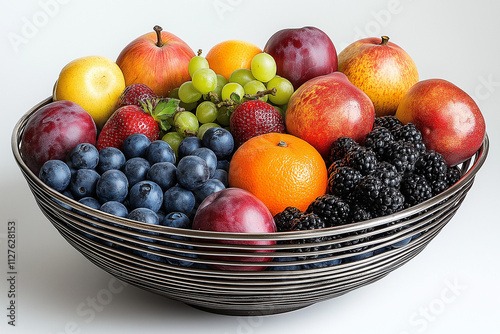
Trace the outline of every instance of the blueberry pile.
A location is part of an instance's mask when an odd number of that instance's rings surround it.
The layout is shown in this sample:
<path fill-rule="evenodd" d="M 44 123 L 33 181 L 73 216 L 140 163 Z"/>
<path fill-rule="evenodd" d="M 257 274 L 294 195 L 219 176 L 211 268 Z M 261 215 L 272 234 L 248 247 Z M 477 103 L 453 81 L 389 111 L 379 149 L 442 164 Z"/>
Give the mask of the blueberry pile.
<path fill-rule="evenodd" d="M 405 125 L 392 115 L 376 118 L 372 131 L 366 136 L 365 143 L 362 145 L 347 137 L 340 138 L 332 144 L 328 162 L 329 184 L 327 194 L 319 197 L 303 212 L 291 206 L 274 216 L 278 231 L 295 231 L 345 225 L 395 213 L 423 202 L 440 193 L 458 181 L 461 177 L 460 170 L 456 167 L 449 167 L 440 153 L 425 148 L 420 131 L 411 123 Z M 373 230 L 356 231 L 356 239 L 347 243 L 339 243 L 331 242 L 329 247 L 346 248 L 345 253 L 351 254 L 342 261 L 348 262 L 372 255 L 365 247 L 355 247 L 360 243 L 376 237 L 382 237 L 395 232 L 372 233 L 368 236 L 363 235 Z M 296 248 L 297 259 L 312 258 L 307 253 L 310 249 Z M 331 241 L 324 237 L 315 240 L 309 239 L 291 241 L 296 244 Z M 326 261 L 315 264 L 316 267 L 341 263 L 339 261 Z M 275 270 L 290 270 L 291 266 L 272 267 Z M 400 247 L 409 242 L 410 238 L 391 247 Z M 343 235 L 336 238 L 347 237 Z"/>
<path fill-rule="evenodd" d="M 228 187 L 228 174 L 229 163 L 234 147 L 233 137 L 227 129 L 213 127 L 207 130 L 201 139 L 197 137 L 187 137 L 182 140 L 176 154 L 167 142 L 160 140 L 151 142 L 145 135 L 137 133 L 129 136 L 125 141 L 121 150 L 113 147 L 107 147 L 98 151 L 94 145 L 86 143 L 79 144 L 72 151 L 66 161 L 56 160 L 47 161 L 42 167 L 39 176 L 40 180 L 50 187 L 77 201 L 90 207 L 111 214 L 149 224 L 173 227 L 190 228 L 197 207 L 208 195 Z M 151 254 L 144 252 L 143 256 L 153 258 Z M 151 242 L 152 238 L 141 238 Z"/>

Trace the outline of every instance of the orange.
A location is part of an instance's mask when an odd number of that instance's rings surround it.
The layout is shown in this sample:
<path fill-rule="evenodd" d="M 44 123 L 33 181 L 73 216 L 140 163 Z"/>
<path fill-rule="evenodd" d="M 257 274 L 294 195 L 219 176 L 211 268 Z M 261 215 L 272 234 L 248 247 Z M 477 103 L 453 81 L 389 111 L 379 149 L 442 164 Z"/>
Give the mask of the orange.
<path fill-rule="evenodd" d="M 210 68 L 218 74 L 222 75 L 228 80 L 231 73 L 235 70 L 243 68 L 250 69 L 250 64 L 253 57 L 257 54 L 263 52 L 260 48 L 252 43 L 240 40 L 227 40 L 216 45 L 211 48 L 205 57 L 209 63 Z"/>
<path fill-rule="evenodd" d="M 229 170 L 229 186 L 245 189 L 251 192 L 263 202 L 274 216 L 289 206 L 293 206 L 304 212 L 312 201 L 326 192 L 328 182 L 327 169 L 324 161 L 316 149 L 305 141 L 292 135 L 279 133 L 267 133 L 250 139 L 237 149 L 232 158 Z"/>

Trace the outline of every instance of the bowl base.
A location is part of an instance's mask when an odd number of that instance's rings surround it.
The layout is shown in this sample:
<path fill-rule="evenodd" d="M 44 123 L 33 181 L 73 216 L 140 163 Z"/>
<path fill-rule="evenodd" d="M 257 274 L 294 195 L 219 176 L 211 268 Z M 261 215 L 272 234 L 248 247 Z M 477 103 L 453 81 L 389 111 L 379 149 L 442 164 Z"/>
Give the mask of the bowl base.
<path fill-rule="evenodd" d="M 187 305 L 196 309 L 211 313 L 223 315 L 234 316 L 264 316 L 273 315 L 295 311 L 312 305 L 313 304 L 304 305 L 296 307 L 288 308 L 273 308 L 261 310 L 253 310 L 231 309 L 221 309 L 201 306 L 199 305 L 185 303 Z"/>

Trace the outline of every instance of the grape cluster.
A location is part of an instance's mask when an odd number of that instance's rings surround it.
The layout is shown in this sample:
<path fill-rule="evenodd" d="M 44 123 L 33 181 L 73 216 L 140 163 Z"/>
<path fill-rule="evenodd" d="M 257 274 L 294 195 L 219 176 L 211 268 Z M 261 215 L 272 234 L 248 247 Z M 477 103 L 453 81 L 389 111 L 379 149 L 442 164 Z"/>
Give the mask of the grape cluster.
<path fill-rule="evenodd" d="M 228 127 L 230 116 L 236 105 L 246 99 L 259 99 L 272 105 L 283 114 L 290 97 L 294 91 L 293 86 L 290 81 L 285 78 L 276 75 L 276 62 L 272 56 L 263 52 L 256 55 L 252 58 L 250 69 L 243 68 L 233 71 L 228 80 L 211 69 L 207 60 L 200 52 L 189 61 L 188 69 L 191 79 L 169 93 L 168 97 L 180 99 L 180 105 L 186 112 L 176 115 L 174 122 L 174 127 L 181 138 L 196 132 L 201 139 L 205 130 L 211 127 Z M 168 132 L 164 140 L 170 141 L 169 137 L 179 137 Z"/>

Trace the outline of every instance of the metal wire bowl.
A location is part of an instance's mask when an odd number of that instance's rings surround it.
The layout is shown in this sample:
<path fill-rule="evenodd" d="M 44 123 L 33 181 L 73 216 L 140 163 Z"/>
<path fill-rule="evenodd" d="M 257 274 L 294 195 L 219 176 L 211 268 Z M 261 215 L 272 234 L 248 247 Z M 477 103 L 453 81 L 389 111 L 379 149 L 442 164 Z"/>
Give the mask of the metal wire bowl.
<path fill-rule="evenodd" d="M 210 312 L 232 315 L 260 315 L 281 313 L 305 307 L 343 294 L 376 281 L 407 262 L 422 251 L 455 214 L 473 184 L 476 175 L 487 157 L 489 142 L 487 134 L 481 147 L 473 157 L 460 165 L 462 178 L 447 190 L 425 202 L 392 215 L 343 226 L 310 231 L 260 234 L 219 233 L 153 226 L 114 216 L 88 207 L 66 197 L 42 183 L 27 167 L 20 154 L 21 140 L 26 123 L 39 108 L 51 102 L 48 98 L 32 108 L 18 122 L 13 131 L 11 144 L 14 156 L 42 212 L 67 241 L 93 263 L 121 280 L 144 289 Z M 314 245 L 319 247 L 299 258 L 293 249 L 307 247 L 309 244 L 291 245 L 290 240 L 312 238 L 326 235 L 328 240 Z M 266 270 L 254 271 L 216 269 L 214 265 L 230 265 L 236 269 L 251 266 L 261 266 Z M 276 241 L 275 245 L 262 246 L 233 244 L 229 241 Z M 339 248 L 334 245 L 359 239 L 358 233 L 374 237 L 354 245 Z M 271 257 L 275 261 L 259 262 L 253 251 L 259 251 L 258 257 Z M 294 270 L 272 270 L 285 265 Z M 282 263 L 277 259 L 287 259 L 292 261 Z M 351 251 L 361 249 L 358 253 Z"/>

